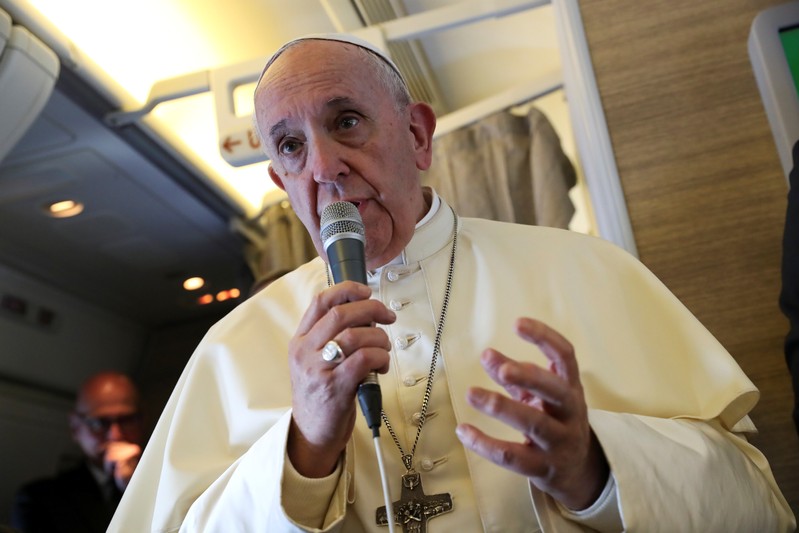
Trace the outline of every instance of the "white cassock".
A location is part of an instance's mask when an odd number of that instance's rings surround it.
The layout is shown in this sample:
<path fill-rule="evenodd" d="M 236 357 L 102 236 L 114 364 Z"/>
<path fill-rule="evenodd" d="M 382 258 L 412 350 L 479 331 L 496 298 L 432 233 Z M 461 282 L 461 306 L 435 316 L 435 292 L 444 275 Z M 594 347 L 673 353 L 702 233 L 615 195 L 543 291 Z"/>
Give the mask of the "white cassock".
<path fill-rule="evenodd" d="M 723 347 L 657 279 L 631 255 L 605 241 L 569 231 L 460 218 L 454 281 L 428 415 L 414 459 L 426 494 L 451 493 L 454 510 L 428 521 L 427 532 L 491 532 L 576 531 L 585 528 L 562 515 L 556 503 L 521 477 L 463 449 L 454 434 L 456 423 L 469 422 L 494 437 L 520 442 L 519 432 L 474 410 L 464 401 L 468 387 L 500 388 L 484 373 L 478 358 L 487 346 L 513 357 L 548 367 L 548 362 L 536 347 L 516 337 L 512 326 L 519 316 L 539 319 L 564 335 L 575 347 L 592 425 L 611 467 L 626 531 L 789 531 L 795 522 L 763 455 L 740 435 L 754 429 L 747 415 L 757 401 L 758 391 Z M 286 513 L 282 502 L 291 393 L 287 359 L 288 343 L 312 298 L 327 286 L 325 264 L 318 257 L 262 290 L 212 327 L 188 363 L 162 415 L 108 532 L 182 531 L 223 532 L 317 531 L 299 527 Z M 414 415 L 421 407 L 446 280 L 452 240 L 453 214 L 443 202 L 431 219 L 419 227 L 398 264 L 388 265 L 369 278 L 374 298 L 397 310 L 397 322 L 384 328 L 395 343 L 389 374 L 380 377 L 386 414 L 407 452 L 416 434 Z M 375 509 L 384 503 L 371 435 L 360 415 L 328 501 L 322 501 L 325 530 L 349 532 L 388 532 L 387 527 L 375 525 Z M 400 498 L 401 456 L 385 427 L 381 427 L 381 443 L 393 499 Z M 293 507 L 306 507 L 306 501 L 292 499 Z"/>

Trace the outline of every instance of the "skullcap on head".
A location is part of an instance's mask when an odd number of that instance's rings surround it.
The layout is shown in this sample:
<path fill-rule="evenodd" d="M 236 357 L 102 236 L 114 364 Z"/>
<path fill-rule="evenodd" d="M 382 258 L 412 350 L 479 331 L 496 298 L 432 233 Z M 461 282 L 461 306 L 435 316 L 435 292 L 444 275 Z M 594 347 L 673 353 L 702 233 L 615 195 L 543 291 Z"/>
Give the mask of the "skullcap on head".
<path fill-rule="evenodd" d="M 373 53 L 379 57 L 392 67 L 404 84 L 407 85 L 401 73 L 396 65 L 386 53 L 375 45 L 364 39 L 350 34 L 338 33 L 323 33 L 321 34 L 313 34 L 297 38 L 287 42 L 274 53 L 267 62 L 258 79 L 256 86 L 257 88 L 268 69 L 273 63 L 287 48 L 300 41 L 315 40 L 336 41 L 351 44 L 367 50 Z"/>

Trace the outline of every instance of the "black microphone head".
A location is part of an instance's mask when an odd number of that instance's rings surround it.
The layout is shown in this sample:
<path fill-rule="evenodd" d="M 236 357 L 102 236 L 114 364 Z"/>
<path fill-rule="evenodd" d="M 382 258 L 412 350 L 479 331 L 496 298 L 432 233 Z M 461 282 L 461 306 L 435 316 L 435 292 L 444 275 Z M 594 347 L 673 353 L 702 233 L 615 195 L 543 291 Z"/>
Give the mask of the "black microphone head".
<path fill-rule="evenodd" d="M 362 218 L 357 208 L 353 203 L 340 201 L 331 203 L 324 208 L 321 215 L 320 226 L 320 235 L 324 248 L 327 249 L 330 243 L 344 236 L 365 242 L 365 230 Z"/>

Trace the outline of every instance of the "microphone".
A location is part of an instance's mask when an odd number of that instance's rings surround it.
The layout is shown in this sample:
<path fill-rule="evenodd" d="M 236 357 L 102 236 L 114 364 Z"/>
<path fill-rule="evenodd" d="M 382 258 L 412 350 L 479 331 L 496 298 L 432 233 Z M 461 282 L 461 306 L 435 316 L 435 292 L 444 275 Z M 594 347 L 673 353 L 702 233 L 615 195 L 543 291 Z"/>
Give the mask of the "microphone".
<path fill-rule="evenodd" d="M 336 284 L 346 280 L 367 284 L 364 252 L 365 240 L 365 228 L 361 217 L 356 206 L 349 202 L 335 202 L 326 206 L 321 214 L 320 227 L 320 235 L 333 275 Z"/>
<path fill-rule="evenodd" d="M 320 222 L 320 236 L 336 284 L 349 280 L 367 285 L 364 249 L 365 245 L 365 228 L 361 217 L 356 206 L 349 202 L 334 202 L 324 207 Z M 358 400 L 368 426 L 372 431 L 373 437 L 378 437 L 382 408 L 382 397 L 376 372 L 372 371 L 358 387 Z"/>

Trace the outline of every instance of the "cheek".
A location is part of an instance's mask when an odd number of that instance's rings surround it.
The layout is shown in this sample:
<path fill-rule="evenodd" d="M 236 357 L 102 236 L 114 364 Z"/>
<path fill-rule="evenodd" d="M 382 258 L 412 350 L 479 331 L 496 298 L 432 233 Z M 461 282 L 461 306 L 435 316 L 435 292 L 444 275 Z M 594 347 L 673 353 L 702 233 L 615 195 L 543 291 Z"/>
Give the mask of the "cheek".
<path fill-rule="evenodd" d="M 292 209 L 308 232 L 313 236 L 318 234 L 318 222 L 315 192 L 306 188 L 287 185 L 285 189 L 290 201 Z"/>
<path fill-rule="evenodd" d="M 285 178 L 283 182 L 285 191 L 293 208 L 298 215 L 303 219 L 303 212 L 312 209 L 315 202 L 315 192 L 314 188 L 308 185 L 307 181 L 302 178 L 295 175 L 292 175 Z"/>
<path fill-rule="evenodd" d="M 79 443 L 86 449 L 94 449 L 100 445 L 102 441 L 102 438 L 91 433 L 87 431 L 81 431 L 77 437 Z"/>

